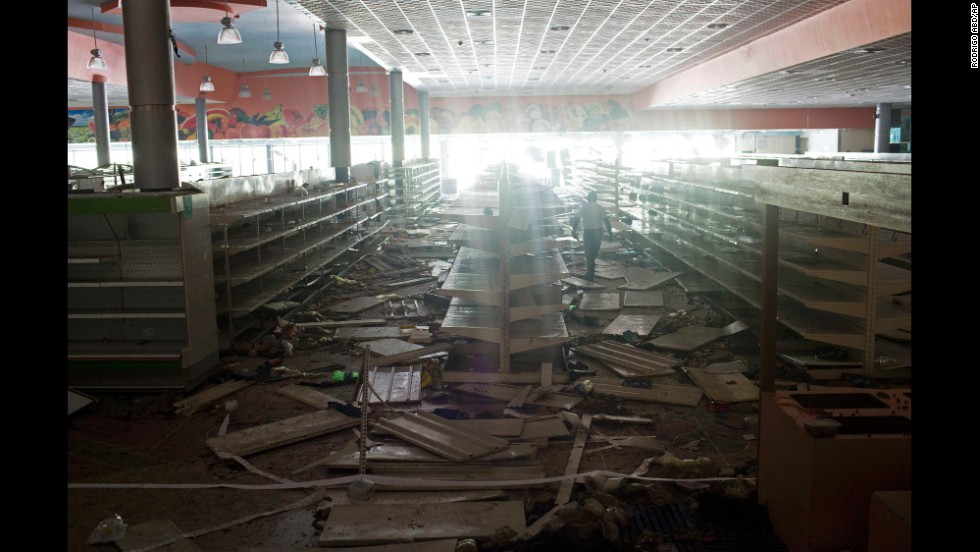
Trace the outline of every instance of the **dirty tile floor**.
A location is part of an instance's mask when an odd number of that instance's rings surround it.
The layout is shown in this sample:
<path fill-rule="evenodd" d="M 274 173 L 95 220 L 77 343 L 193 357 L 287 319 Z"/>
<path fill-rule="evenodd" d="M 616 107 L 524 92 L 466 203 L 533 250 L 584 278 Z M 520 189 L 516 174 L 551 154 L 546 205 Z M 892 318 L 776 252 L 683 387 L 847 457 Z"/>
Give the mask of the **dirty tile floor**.
<path fill-rule="evenodd" d="M 69 417 L 67 468 L 67 550 L 119 550 L 115 544 L 85 544 L 100 520 L 117 513 L 129 527 L 156 520 L 170 520 L 199 550 L 226 552 L 265 548 L 287 550 L 315 549 L 322 529 L 318 506 L 346 502 L 346 487 L 324 488 L 314 484 L 290 489 L 272 479 L 314 483 L 352 472 L 335 473 L 321 466 L 294 475 L 294 471 L 341 448 L 356 437 L 349 429 L 247 456 L 253 472 L 231 459 L 219 459 L 204 443 L 218 433 L 226 414 L 224 398 L 188 417 L 175 412 L 173 402 L 186 396 L 177 392 L 135 393 L 96 393 L 97 400 Z M 670 454 L 682 459 L 708 458 L 716 474 L 754 478 L 757 453 L 755 403 L 735 403 L 711 409 L 705 397 L 696 408 L 589 395 L 572 412 L 602 413 L 653 418 L 653 425 L 595 421 L 592 430 L 608 436 L 654 435 Z M 260 381 L 226 398 L 237 400 L 237 407 L 229 416 L 228 433 L 314 411 L 313 407 L 277 393 L 277 387 L 294 383 L 294 379 Z M 690 506 L 702 484 L 649 483 L 633 489 L 635 519 L 621 529 L 624 540 L 646 534 L 650 550 L 656 550 L 656 527 L 640 518 L 654 519 L 659 509 Z M 665 314 L 651 337 L 690 323 L 714 321 L 718 314 L 670 282 L 659 288 L 665 290 L 665 307 L 635 310 Z M 340 364 L 350 371 L 361 370 L 362 359 L 346 344 L 296 347 L 293 357 L 285 357 L 283 365 L 299 372 Z M 628 447 L 589 453 L 604 443 L 588 441 L 578 473 L 600 470 L 630 474 L 650 455 L 650 451 Z M 244 373 L 255 374 L 268 358 L 229 353 L 222 360 L 225 367 L 187 397 Z M 741 359 L 751 366 L 757 363 L 751 351 L 735 351 L 726 338 L 694 353 L 677 355 L 690 365 Z M 536 455 L 549 477 L 563 474 L 575 434 L 573 429 L 567 438 L 550 440 Z M 421 409 L 453 405 L 476 409 L 481 402 L 471 395 L 458 394 L 448 385 L 424 388 Z M 509 497 L 523 500 L 530 520 L 551 508 L 556 488 L 507 489 Z M 617 313 L 601 313 L 596 320 L 568 317 L 568 327 L 576 342 L 596 339 L 596 335 Z M 556 532 L 554 542 L 586 549 L 615 550 L 593 529 L 593 541 L 583 540 L 583 530 Z M 693 540 L 675 539 L 677 550 L 721 550 Z M 353 383 L 321 390 L 341 399 L 353 400 Z M 324 297 L 321 304 L 356 296 L 358 291 L 338 289 Z M 398 295 L 421 297 L 434 283 L 396 290 Z M 673 477 L 670 467 L 652 463 L 647 477 Z M 594 368 L 600 376 L 614 376 L 600 364 L 587 358 L 573 358 Z M 657 383 L 691 384 L 684 374 L 658 378 Z M 359 312 L 359 318 L 384 317 L 382 308 Z M 513 549 L 549 549 L 539 539 Z M 610 292 L 625 281 L 600 279 Z M 588 490 L 577 484 L 572 500 L 584 497 Z M 485 408 L 500 412 L 504 403 L 488 401 Z M 184 550 L 179 544 L 151 549 Z M 683 310 L 683 315 L 668 319 L 666 314 Z M 433 307 L 435 320 L 443 314 Z"/>

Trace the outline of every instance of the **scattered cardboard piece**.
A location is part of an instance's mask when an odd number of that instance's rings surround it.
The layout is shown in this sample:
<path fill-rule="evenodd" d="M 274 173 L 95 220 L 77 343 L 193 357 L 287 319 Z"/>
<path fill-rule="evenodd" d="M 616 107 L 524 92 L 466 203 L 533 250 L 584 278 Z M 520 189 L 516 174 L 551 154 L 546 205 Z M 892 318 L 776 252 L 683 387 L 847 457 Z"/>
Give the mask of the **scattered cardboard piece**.
<path fill-rule="evenodd" d="M 318 542 L 322 545 L 367 545 L 407 541 L 428 541 L 442 539 L 471 538 L 488 541 L 499 528 L 507 526 L 518 532 L 525 530 L 525 513 L 523 500 L 468 502 L 448 504 L 395 505 L 387 504 L 352 504 L 333 507 Z"/>

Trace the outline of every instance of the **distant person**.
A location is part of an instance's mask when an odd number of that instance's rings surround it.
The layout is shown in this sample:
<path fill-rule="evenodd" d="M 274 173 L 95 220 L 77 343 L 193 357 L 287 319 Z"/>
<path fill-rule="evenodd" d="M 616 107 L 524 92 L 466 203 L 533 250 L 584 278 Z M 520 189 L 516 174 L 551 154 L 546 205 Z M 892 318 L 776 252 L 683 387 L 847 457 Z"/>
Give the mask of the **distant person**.
<path fill-rule="evenodd" d="M 596 191 L 590 191 L 587 196 L 587 201 L 579 210 L 572 220 L 572 236 L 578 240 L 578 228 L 581 223 L 583 227 L 583 240 L 587 263 L 587 271 L 585 279 L 594 282 L 596 261 L 601 247 L 603 225 L 605 227 L 610 238 L 612 237 L 611 223 L 604 208 L 597 203 L 597 195 Z"/>

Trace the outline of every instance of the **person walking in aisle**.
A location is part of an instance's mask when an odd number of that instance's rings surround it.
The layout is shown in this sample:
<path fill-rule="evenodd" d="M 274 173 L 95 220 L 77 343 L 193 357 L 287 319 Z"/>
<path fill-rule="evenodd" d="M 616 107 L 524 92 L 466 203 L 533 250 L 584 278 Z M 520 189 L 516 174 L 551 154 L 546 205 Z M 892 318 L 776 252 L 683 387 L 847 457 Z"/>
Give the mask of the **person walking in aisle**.
<path fill-rule="evenodd" d="M 612 230 L 610 221 L 604 208 L 597 203 L 597 195 L 596 191 L 590 191 L 587 196 L 587 201 L 579 210 L 572 220 L 572 236 L 578 240 L 578 228 L 581 223 L 583 230 L 583 240 L 587 263 L 587 273 L 584 279 L 594 282 L 596 261 L 600 250 L 602 238 L 603 225 L 612 239 Z"/>

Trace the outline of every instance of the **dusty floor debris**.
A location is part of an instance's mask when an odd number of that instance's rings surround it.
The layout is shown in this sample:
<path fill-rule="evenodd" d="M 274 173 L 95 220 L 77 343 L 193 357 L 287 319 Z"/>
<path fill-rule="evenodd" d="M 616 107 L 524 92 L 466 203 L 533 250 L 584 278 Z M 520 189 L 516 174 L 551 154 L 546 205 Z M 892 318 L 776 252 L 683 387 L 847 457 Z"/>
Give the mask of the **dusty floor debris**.
<path fill-rule="evenodd" d="M 444 241 L 436 243 L 422 234 L 404 234 L 395 248 L 351 266 L 322 299 L 296 313 L 276 334 L 244 343 L 223 360 L 228 368 L 179 401 L 161 404 L 156 395 L 113 394 L 69 414 L 68 471 L 69 487 L 68 549 L 79 550 L 100 519 L 117 512 L 135 529 L 166 521 L 170 537 L 191 533 L 190 546 L 213 552 L 251 550 L 281 551 L 359 545 L 362 551 L 456 550 L 457 539 L 472 538 L 480 550 L 504 551 L 571 550 L 701 550 L 696 543 L 737 543 L 743 550 L 785 550 L 769 529 L 766 511 L 753 504 L 757 415 L 753 349 L 731 347 L 745 328 L 679 286 L 678 275 L 621 243 L 604 244 L 597 283 L 570 276 L 562 280 L 563 318 L 571 340 L 555 371 L 579 370 L 564 383 L 446 383 L 442 377 L 455 346 L 472 341 L 444 332 L 441 327 L 449 302 L 433 293 L 452 264 Z M 363 468 L 379 489 L 363 503 L 348 497 L 343 490 Z M 358 451 L 361 381 L 372 383 L 364 459 Z M 693 327 L 697 343 L 675 343 L 676 331 Z M 787 357 L 788 365 L 821 362 L 815 355 Z M 456 225 L 430 225 L 445 240 Z M 484 369 L 478 356 L 466 356 L 468 370 Z M 238 402 L 233 416 L 223 407 L 225 398 Z M 431 539 L 427 545 L 403 543 L 406 538 Z M 569 255 L 569 267 L 577 267 L 582 255 Z"/>

